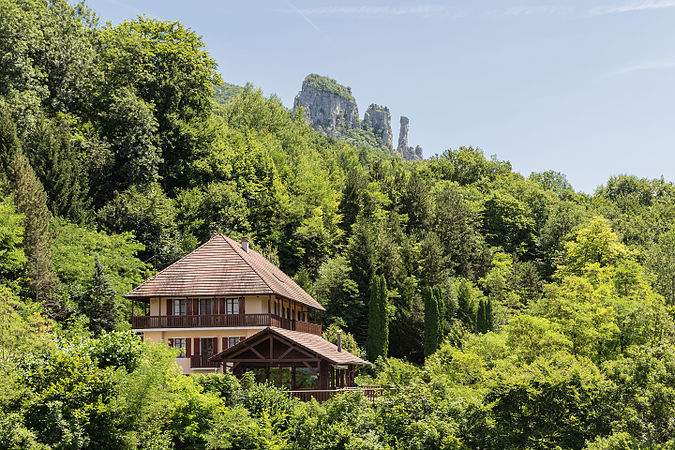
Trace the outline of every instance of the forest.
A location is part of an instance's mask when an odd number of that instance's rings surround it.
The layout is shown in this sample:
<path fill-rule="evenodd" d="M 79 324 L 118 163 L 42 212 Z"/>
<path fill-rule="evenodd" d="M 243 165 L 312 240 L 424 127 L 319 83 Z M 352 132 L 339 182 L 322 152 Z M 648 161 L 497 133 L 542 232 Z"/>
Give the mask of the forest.
<path fill-rule="evenodd" d="M 421 161 L 405 161 L 380 149 L 333 139 L 312 130 L 301 112 L 291 113 L 276 96 L 265 97 L 260 88 L 225 84 L 199 33 L 180 24 L 141 17 L 115 25 L 103 24 L 85 4 L 72 5 L 64 0 L 0 0 L 0 419 L 0 448 L 33 449 L 143 448 L 462 449 L 476 448 L 675 449 L 675 185 L 667 180 L 615 175 L 590 194 L 575 191 L 564 175 L 553 170 L 522 176 L 507 162 L 468 145 Z M 375 364 L 360 374 L 358 382 L 386 386 L 384 396 L 373 403 L 358 393 L 341 395 L 324 403 L 294 401 L 281 389 L 228 374 L 183 377 L 173 362 L 176 353 L 167 346 L 141 342 L 130 330 L 130 303 L 122 295 L 207 240 L 215 231 L 237 239 L 244 236 L 323 305 L 325 338 L 334 340 L 337 326 L 347 332 L 345 347 Z"/>

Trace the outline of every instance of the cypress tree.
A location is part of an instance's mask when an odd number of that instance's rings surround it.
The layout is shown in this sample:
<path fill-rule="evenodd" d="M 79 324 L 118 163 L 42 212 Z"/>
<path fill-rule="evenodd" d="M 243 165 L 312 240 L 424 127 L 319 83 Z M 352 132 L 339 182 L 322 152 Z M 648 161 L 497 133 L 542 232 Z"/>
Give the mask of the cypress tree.
<path fill-rule="evenodd" d="M 440 328 L 440 314 L 438 301 L 431 287 L 426 287 L 424 294 L 424 302 L 425 306 L 424 317 L 424 353 L 426 357 L 434 353 L 440 344 L 440 336 L 439 332 Z"/>
<path fill-rule="evenodd" d="M 476 316 L 476 331 L 479 333 L 486 333 L 486 324 L 485 319 L 486 315 L 485 306 L 485 301 L 481 299 L 479 302 L 479 304 Z"/>
<path fill-rule="evenodd" d="M 367 353 L 370 360 L 375 361 L 379 356 L 386 357 L 388 352 L 389 329 L 388 324 L 388 295 L 385 276 L 383 275 L 373 277 L 371 285 L 371 293 L 369 317 L 368 337 L 367 346 Z"/>
<path fill-rule="evenodd" d="M 485 324 L 486 332 L 493 331 L 494 329 L 494 320 L 492 304 L 492 299 L 487 299 L 486 303 Z"/>

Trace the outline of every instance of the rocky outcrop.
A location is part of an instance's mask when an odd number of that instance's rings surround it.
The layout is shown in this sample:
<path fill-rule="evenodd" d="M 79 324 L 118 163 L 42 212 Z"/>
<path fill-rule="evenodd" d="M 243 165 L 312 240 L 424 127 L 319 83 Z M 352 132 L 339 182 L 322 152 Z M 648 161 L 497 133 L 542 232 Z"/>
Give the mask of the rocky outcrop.
<path fill-rule="evenodd" d="M 415 147 L 408 146 L 409 119 L 404 116 L 400 116 L 400 127 L 397 151 L 403 159 L 410 160 L 423 160 L 423 149 L 418 145 Z"/>
<path fill-rule="evenodd" d="M 391 124 L 391 116 L 388 108 L 380 106 L 372 103 L 364 115 L 363 124 L 364 128 L 371 131 L 382 143 L 386 148 L 391 149 L 393 136 Z"/>
<path fill-rule="evenodd" d="M 408 146 L 408 133 L 409 121 L 407 117 L 401 117 L 401 126 L 397 150 L 392 149 L 393 134 L 391 124 L 391 116 L 388 107 L 371 104 L 365 113 L 362 123 L 359 119 L 358 107 L 349 87 L 341 85 L 331 78 L 310 73 L 303 82 L 302 89 L 295 98 L 293 112 L 302 107 L 305 115 L 314 130 L 342 140 L 356 147 L 362 146 L 380 149 L 387 152 L 397 151 L 405 160 L 422 160 L 422 148 L 418 146 L 414 148 Z"/>
<path fill-rule="evenodd" d="M 294 112 L 299 107 L 303 108 L 306 117 L 311 122 L 314 129 L 334 137 L 339 137 L 342 128 L 356 128 L 360 126 L 358 108 L 349 88 L 338 84 L 335 80 L 314 74 L 305 77 L 300 93 L 296 97 L 294 103 Z"/>

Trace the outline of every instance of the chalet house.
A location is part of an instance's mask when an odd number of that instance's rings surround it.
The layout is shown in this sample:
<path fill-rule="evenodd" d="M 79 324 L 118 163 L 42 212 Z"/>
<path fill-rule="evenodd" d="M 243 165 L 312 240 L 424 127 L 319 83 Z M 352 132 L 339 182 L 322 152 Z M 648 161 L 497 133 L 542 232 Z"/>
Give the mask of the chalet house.
<path fill-rule="evenodd" d="M 172 264 L 128 293 L 126 297 L 132 300 L 132 328 L 146 340 L 167 343 L 180 351 L 176 361 L 185 374 L 230 371 L 239 376 L 246 371 L 254 371 L 259 381 L 270 380 L 293 389 L 328 389 L 347 386 L 353 382 L 354 371 L 368 363 L 322 338 L 319 321 L 323 307 L 276 266 L 250 248 L 247 238 L 238 243 L 220 233 L 186 256 Z M 134 315 L 141 308 L 144 315 Z"/>

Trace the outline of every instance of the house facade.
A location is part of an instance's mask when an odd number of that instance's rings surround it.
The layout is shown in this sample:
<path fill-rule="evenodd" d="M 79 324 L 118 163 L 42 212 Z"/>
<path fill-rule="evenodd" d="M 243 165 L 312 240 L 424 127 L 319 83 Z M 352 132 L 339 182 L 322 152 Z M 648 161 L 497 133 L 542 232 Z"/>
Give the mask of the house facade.
<path fill-rule="evenodd" d="M 126 295 L 132 302 L 132 328 L 146 341 L 165 342 L 180 351 L 176 361 L 185 374 L 231 371 L 238 375 L 248 370 L 256 370 L 259 377 L 269 379 L 277 373 L 280 385 L 284 379 L 289 387 L 296 388 L 296 373 L 302 373 L 314 381 L 314 387 L 336 386 L 336 379 L 344 386 L 355 369 L 368 363 L 321 338 L 320 313 L 325 309 L 289 277 L 259 253 L 251 249 L 247 239 L 237 242 L 220 233 L 195 250 L 147 280 Z M 285 343 L 288 349 L 285 353 L 261 352 L 253 348 L 248 356 L 239 350 L 246 346 L 241 343 L 254 337 L 257 343 L 261 336 L 276 340 L 278 349 Z"/>

